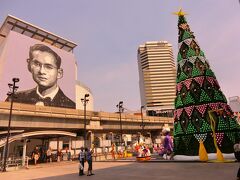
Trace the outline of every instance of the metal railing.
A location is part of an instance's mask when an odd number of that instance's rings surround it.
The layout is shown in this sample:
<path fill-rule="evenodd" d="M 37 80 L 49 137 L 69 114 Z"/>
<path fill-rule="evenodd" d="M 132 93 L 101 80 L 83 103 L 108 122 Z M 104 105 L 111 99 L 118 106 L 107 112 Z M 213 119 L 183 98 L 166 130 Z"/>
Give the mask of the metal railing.
<path fill-rule="evenodd" d="M 23 167 L 23 165 L 24 163 L 24 167 L 29 168 L 28 167 L 29 163 L 28 164 L 29 160 L 29 157 L 27 156 L 26 155 L 25 162 L 23 163 L 22 158 L 8 158 L 6 162 L 6 167 L 7 169 L 11 168 L 15 168 L 16 169 L 20 167 Z M 3 165 L 3 161 L 0 161 L 0 169 L 2 172 Z"/>

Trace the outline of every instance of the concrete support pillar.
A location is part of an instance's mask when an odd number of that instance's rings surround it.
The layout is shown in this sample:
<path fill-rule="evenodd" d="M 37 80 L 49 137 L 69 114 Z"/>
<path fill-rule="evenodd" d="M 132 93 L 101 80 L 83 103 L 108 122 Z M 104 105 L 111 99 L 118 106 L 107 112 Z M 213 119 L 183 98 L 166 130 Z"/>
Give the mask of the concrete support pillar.
<path fill-rule="evenodd" d="M 69 150 L 73 149 L 72 148 L 72 140 L 70 136 L 69 138 Z"/>
<path fill-rule="evenodd" d="M 88 130 L 90 131 L 87 131 L 86 140 L 86 147 L 91 148 L 91 135 L 92 131 Z"/>
<path fill-rule="evenodd" d="M 89 138 L 90 146 L 90 148 L 92 148 L 91 145 L 92 146 L 94 139 L 94 134 L 91 130 L 90 134 L 91 133 L 89 137 L 91 138 Z"/>
<path fill-rule="evenodd" d="M 111 144 L 115 143 L 114 142 L 114 133 L 112 132 L 110 132 L 111 138 Z"/>
<path fill-rule="evenodd" d="M 125 148 L 127 145 L 127 135 L 125 134 L 123 134 L 123 139 Z"/>
<path fill-rule="evenodd" d="M 80 141 L 79 140 L 74 138 L 74 140 L 70 139 L 72 140 L 70 141 L 75 143 L 71 143 L 71 146 L 74 150 L 74 155 L 76 155 L 76 141 Z"/>
<path fill-rule="evenodd" d="M 57 152 L 60 148 L 59 147 L 59 136 L 57 139 Z"/>
<path fill-rule="evenodd" d="M 107 136 L 106 132 L 105 134 L 104 132 L 102 135 L 102 152 L 105 158 L 106 161 L 107 159 L 108 149 L 105 142 L 106 142 Z"/>
<path fill-rule="evenodd" d="M 6 143 L 5 143 L 3 151 L 2 161 L 2 165 L 5 157 L 6 146 Z"/>
<path fill-rule="evenodd" d="M 103 148 L 105 148 L 105 146 L 104 142 L 106 139 L 106 135 L 107 134 L 103 133 L 101 139 L 102 142 L 101 143 Z"/>
<path fill-rule="evenodd" d="M 151 132 L 147 132 L 147 134 L 149 137 L 148 138 L 150 142 L 150 144 L 154 143 L 152 141 L 152 136 Z"/>
<path fill-rule="evenodd" d="M 143 140 L 144 139 L 140 137 L 142 136 L 141 132 L 137 132 L 137 135 L 138 143 L 141 143 Z"/>
<path fill-rule="evenodd" d="M 42 139 L 42 147 L 44 147 L 45 143 L 45 139 Z"/>
<path fill-rule="evenodd" d="M 23 148 L 22 161 L 22 166 L 25 166 L 26 153 L 27 145 L 27 139 L 24 139 L 23 142 Z"/>
<path fill-rule="evenodd" d="M 106 146 L 105 142 L 107 135 L 106 133 L 103 133 L 101 139 L 102 143 L 101 141 L 102 147 L 102 153 L 104 153 L 105 155 L 106 150 Z M 106 160 L 106 157 L 105 158 Z"/>

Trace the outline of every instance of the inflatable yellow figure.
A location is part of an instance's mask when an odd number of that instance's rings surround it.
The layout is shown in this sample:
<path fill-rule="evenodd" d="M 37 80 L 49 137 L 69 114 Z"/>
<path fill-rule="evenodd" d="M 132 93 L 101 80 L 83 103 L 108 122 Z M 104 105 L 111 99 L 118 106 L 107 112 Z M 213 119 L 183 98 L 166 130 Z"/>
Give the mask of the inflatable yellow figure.
<path fill-rule="evenodd" d="M 199 150 L 199 157 L 200 161 L 208 161 L 208 156 L 207 152 L 203 143 L 203 140 L 199 140 L 201 141 L 198 143 L 200 143 Z"/>
<path fill-rule="evenodd" d="M 214 119 L 211 113 L 214 111 L 208 111 L 209 117 L 210 117 L 211 127 L 213 133 L 213 137 L 214 143 L 217 153 L 217 161 L 223 162 L 224 160 L 222 153 L 218 147 L 217 145 L 216 136 L 215 130 L 216 124 Z"/>

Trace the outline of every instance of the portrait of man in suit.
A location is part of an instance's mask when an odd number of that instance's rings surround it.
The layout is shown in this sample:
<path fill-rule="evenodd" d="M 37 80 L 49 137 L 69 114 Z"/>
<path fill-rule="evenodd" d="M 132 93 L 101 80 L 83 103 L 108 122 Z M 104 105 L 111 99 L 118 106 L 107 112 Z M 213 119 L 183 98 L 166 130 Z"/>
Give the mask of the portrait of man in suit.
<path fill-rule="evenodd" d="M 37 85 L 35 88 L 23 91 L 17 92 L 14 100 L 15 102 L 31 104 L 47 106 L 61 107 L 68 108 L 76 108 L 76 104 L 69 98 L 65 95 L 56 82 L 63 77 L 63 70 L 61 67 L 61 57 L 49 47 L 43 44 L 36 44 L 31 46 L 29 52 L 29 57 L 27 60 L 27 64 L 28 70 L 32 75 L 33 80 L 35 81 Z M 8 97 L 5 101 L 9 101 Z"/>

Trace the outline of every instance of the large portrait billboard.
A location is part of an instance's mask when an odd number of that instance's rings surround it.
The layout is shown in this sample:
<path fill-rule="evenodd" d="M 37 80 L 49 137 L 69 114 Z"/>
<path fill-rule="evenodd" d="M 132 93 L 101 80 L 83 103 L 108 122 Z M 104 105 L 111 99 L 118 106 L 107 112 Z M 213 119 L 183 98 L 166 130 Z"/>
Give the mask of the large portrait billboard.
<path fill-rule="evenodd" d="M 75 101 L 75 65 L 76 61 L 73 54 L 50 45 L 15 32 L 11 31 L 0 48 L 0 86 L 1 90 L 0 99 L 2 101 L 10 101 L 6 94 L 9 90 L 8 83 L 12 83 L 12 78 L 19 78 L 20 80 L 17 84 L 19 87 L 16 94 L 15 102 L 39 105 L 60 107 L 69 108 L 76 108 Z"/>

